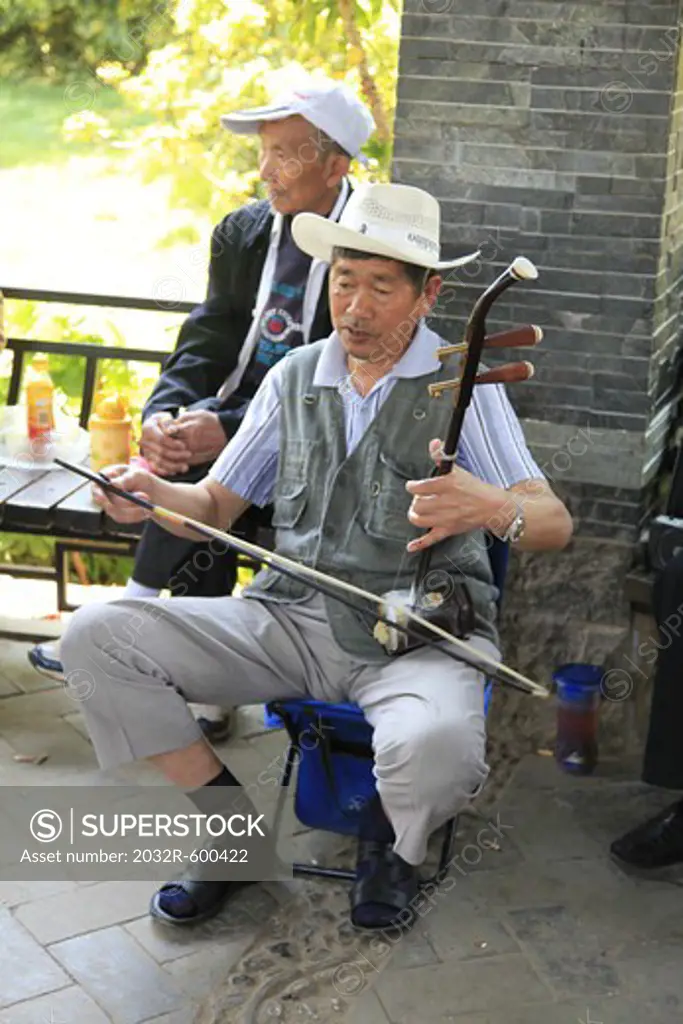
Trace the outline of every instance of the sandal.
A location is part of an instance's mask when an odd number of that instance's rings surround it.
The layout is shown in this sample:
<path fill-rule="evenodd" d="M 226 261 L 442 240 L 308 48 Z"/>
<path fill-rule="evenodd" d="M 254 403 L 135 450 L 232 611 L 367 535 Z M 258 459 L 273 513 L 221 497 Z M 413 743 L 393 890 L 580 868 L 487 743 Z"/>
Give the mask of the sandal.
<path fill-rule="evenodd" d="M 354 927 L 365 930 L 372 930 L 409 927 L 415 920 L 415 904 L 420 890 L 418 870 L 404 861 L 393 850 L 391 844 L 369 840 L 360 840 L 358 845 L 357 876 L 350 895 L 351 911 L 351 921 Z"/>
<path fill-rule="evenodd" d="M 164 923 L 178 926 L 195 925 L 216 915 L 231 896 L 244 887 L 255 883 L 251 881 L 206 881 L 186 879 L 179 881 L 166 883 L 152 896 L 149 909 L 151 916 Z M 170 907 L 174 905 L 176 912 L 171 914 Z"/>

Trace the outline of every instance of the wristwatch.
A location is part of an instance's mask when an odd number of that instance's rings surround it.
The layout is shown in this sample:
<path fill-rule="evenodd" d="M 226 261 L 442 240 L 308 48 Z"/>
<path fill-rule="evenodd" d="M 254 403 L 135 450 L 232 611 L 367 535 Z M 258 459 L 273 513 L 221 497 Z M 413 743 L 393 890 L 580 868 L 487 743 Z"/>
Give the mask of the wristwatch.
<path fill-rule="evenodd" d="M 525 530 L 525 519 L 522 506 L 515 498 L 515 503 L 517 508 L 516 515 L 508 528 L 500 539 L 505 543 L 515 544 L 523 537 Z"/>

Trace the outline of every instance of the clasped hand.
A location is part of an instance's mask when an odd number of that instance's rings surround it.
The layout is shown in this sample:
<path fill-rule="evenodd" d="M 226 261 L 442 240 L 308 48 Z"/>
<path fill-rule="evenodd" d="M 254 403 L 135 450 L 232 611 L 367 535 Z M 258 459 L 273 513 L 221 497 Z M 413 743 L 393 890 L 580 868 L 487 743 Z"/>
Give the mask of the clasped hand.
<path fill-rule="evenodd" d="M 414 526 L 428 529 L 428 533 L 406 545 L 409 552 L 420 551 L 433 545 L 449 536 L 465 533 L 499 520 L 504 493 L 498 488 L 481 480 L 459 466 L 454 466 L 448 474 L 417 481 L 407 481 L 406 490 L 414 496 L 408 512 L 408 519 Z M 438 464 L 442 446 L 442 441 L 434 440 L 430 443 L 430 456 Z"/>
<path fill-rule="evenodd" d="M 217 413 L 198 409 L 181 413 L 175 418 L 168 412 L 155 413 L 144 422 L 141 435 L 141 450 L 154 472 L 161 476 L 171 476 L 186 473 L 190 467 L 213 461 L 226 445 L 226 436 Z"/>

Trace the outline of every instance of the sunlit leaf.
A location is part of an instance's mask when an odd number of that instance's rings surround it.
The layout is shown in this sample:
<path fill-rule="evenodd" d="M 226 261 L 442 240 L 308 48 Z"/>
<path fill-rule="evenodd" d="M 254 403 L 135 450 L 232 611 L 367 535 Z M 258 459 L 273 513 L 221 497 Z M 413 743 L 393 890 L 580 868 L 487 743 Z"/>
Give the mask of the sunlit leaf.
<path fill-rule="evenodd" d="M 362 30 L 370 29 L 372 24 L 371 18 L 370 17 L 364 8 L 357 4 L 355 10 L 355 21 L 358 28 Z"/>

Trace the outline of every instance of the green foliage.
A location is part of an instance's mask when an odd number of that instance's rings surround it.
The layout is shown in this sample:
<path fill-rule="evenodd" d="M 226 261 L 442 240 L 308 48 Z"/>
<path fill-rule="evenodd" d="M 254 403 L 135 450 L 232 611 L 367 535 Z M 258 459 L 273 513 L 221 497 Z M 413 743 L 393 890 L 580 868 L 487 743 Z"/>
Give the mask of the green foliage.
<path fill-rule="evenodd" d="M 0 563 L 6 565 L 45 566 L 54 564 L 56 539 L 37 535 L 2 532 L 0 536 Z M 86 547 L 80 554 L 81 562 L 86 572 L 88 581 L 92 585 L 125 585 L 133 572 L 134 559 L 130 557 L 89 552 Z M 71 554 L 69 561 L 69 581 L 79 582 Z"/>
<path fill-rule="evenodd" d="M 340 31 L 344 29 L 343 14 L 339 0 L 307 0 L 294 8 L 291 29 L 293 39 L 298 42 L 304 41 L 313 46 L 324 36 L 335 34 L 338 40 Z M 372 33 L 374 24 L 382 19 L 385 0 L 355 0 L 352 5 L 355 23 L 361 32 Z M 386 0 L 386 5 L 395 12 L 399 12 L 399 0 Z"/>
<path fill-rule="evenodd" d="M 179 244 L 187 244 L 192 245 L 201 244 L 202 240 L 201 234 L 194 225 L 186 224 L 175 228 L 165 234 L 157 243 L 157 248 L 170 248 Z"/>
<path fill-rule="evenodd" d="M 85 549 L 81 554 L 82 563 L 86 571 L 89 583 L 93 585 L 125 585 L 132 574 L 134 565 L 134 558 L 124 556 L 88 553 Z M 75 580 L 75 574 L 71 570 L 70 575 L 71 580 Z"/>
<path fill-rule="evenodd" d="M 0 562 L 4 564 L 19 564 L 37 566 L 51 564 L 54 558 L 55 542 L 52 538 L 23 534 L 16 534 L 3 532 L 0 536 Z"/>
<path fill-rule="evenodd" d="M 220 114 L 266 102 L 281 89 L 301 83 L 303 77 L 322 75 L 341 80 L 362 96 L 359 50 L 346 42 L 337 5 L 314 0 L 244 0 L 229 6 L 221 0 L 187 0 L 177 8 L 175 34 L 168 44 L 150 53 L 143 73 L 119 83 L 119 91 L 151 119 L 147 125 L 112 135 L 119 141 L 133 145 L 148 181 L 167 174 L 171 180 L 173 205 L 209 215 L 214 222 L 242 203 L 263 197 L 257 171 L 258 139 L 235 135 L 220 128 Z M 361 33 L 364 57 L 390 121 L 394 119 L 400 21 L 394 2 L 382 4 L 375 0 L 355 0 L 356 23 Z M 392 144 L 373 138 L 366 148 L 370 168 L 354 167 L 354 178 L 388 179 Z"/>
<path fill-rule="evenodd" d="M 0 0 L 0 75 L 15 79 L 42 76 L 54 81 L 73 81 L 96 73 L 103 67 L 114 67 L 126 74 L 135 74 L 142 68 L 149 49 L 164 43 L 172 34 L 173 24 L 170 5 L 162 0 Z"/>

